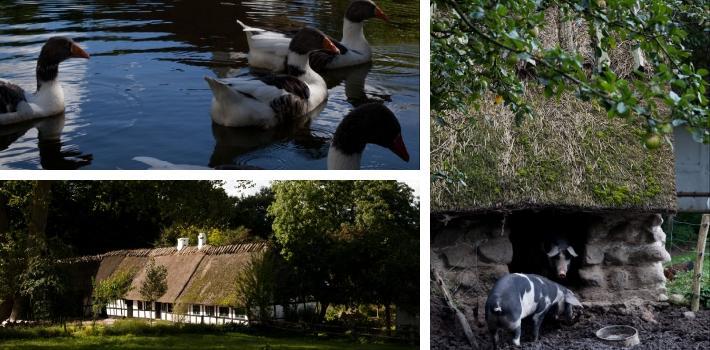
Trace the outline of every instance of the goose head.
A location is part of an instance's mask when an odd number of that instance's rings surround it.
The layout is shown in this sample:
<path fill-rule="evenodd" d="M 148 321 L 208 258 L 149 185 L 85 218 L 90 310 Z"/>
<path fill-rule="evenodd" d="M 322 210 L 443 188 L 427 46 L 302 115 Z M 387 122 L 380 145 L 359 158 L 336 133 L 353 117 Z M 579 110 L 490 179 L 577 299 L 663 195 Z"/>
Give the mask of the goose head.
<path fill-rule="evenodd" d="M 346 11 L 345 16 L 346 19 L 354 23 L 360 23 L 366 20 L 373 18 L 378 18 L 388 22 L 389 20 L 387 16 L 373 1 L 367 0 L 356 0 L 351 2 Z"/>
<path fill-rule="evenodd" d="M 51 37 L 42 47 L 37 64 L 37 69 L 38 91 L 42 82 L 48 82 L 56 79 L 58 72 L 58 65 L 65 60 L 72 58 L 78 58 L 89 59 L 90 55 L 71 39 L 66 37 Z"/>
<path fill-rule="evenodd" d="M 347 115 L 342 121 L 336 130 L 332 143 L 328 161 L 330 169 L 347 168 L 359 168 L 359 160 L 365 148 L 368 143 L 375 144 L 388 149 L 405 161 L 409 161 L 409 155 L 402 137 L 400 124 L 393 112 L 380 103 L 369 103 L 360 106 Z"/>
<path fill-rule="evenodd" d="M 341 54 L 338 48 L 329 37 L 317 29 L 309 27 L 304 27 L 293 37 L 289 45 L 289 53 L 286 62 L 286 70 L 289 75 L 300 76 L 310 69 L 309 60 L 309 54 L 314 51 L 321 50 L 335 54 Z"/>
<path fill-rule="evenodd" d="M 322 49 L 335 54 L 339 54 L 340 51 L 330 38 L 317 29 L 309 27 L 305 27 L 300 30 L 297 33 L 292 39 L 289 45 L 289 51 L 301 55 L 308 55 L 310 52 Z"/>

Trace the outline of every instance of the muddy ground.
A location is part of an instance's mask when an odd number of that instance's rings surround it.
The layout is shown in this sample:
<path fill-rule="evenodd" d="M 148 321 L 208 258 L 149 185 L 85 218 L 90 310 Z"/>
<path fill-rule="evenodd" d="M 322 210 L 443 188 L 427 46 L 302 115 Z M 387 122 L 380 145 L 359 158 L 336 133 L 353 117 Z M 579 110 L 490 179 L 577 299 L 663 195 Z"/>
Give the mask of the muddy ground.
<path fill-rule="evenodd" d="M 642 349 L 666 350 L 679 349 L 710 349 L 710 310 L 702 310 L 696 314 L 695 319 L 688 319 L 682 315 L 688 308 L 666 305 L 650 306 L 645 309 L 629 309 L 622 307 L 594 307 L 585 309 L 574 324 L 566 325 L 555 321 L 548 317 L 543 324 L 539 342 L 532 343 L 531 321 L 523 322 L 523 332 L 520 348 L 513 347 L 510 333 L 500 338 L 506 340 L 506 345 L 501 349 L 533 349 L 538 350 L 561 349 L 605 350 L 619 348 L 601 343 L 593 333 L 603 326 L 617 324 L 629 325 L 638 329 L 641 343 L 631 349 L 637 350 Z M 454 315 L 443 304 L 433 300 L 431 312 L 431 349 L 471 349 L 462 331 L 456 323 Z M 483 324 L 472 324 L 480 349 L 491 349 L 492 345 Z"/>

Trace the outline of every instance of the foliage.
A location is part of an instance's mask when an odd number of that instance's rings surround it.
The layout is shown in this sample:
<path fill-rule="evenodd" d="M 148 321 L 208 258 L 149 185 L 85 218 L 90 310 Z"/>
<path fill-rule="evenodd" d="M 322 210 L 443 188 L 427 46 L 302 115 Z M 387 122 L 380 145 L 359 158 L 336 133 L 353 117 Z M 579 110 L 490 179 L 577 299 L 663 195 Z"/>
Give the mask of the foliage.
<path fill-rule="evenodd" d="M 692 285 L 694 270 L 693 270 L 676 273 L 674 279 L 665 284 L 669 294 L 678 294 L 684 296 L 684 301 L 689 305 L 692 295 Z M 700 300 L 700 305 L 706 309 L 710 309 L 710 257 L 707 253 L 708 249 L 706 247 L 706 253 L 703 265 L 703 275 L 701 283 Z M 688 253 L 673 257 L 671 261 L 664 265 L 668 266 L 679 264 L 691 261 L 694 263 L 697 256 L 695 252 L 688 252 Z"/>
<path fill-rule="evenodd" d="M 25 269 L 18 279 L 20 281 L 19 288 L 20 294 L 28 298 L 30 302 L 32 315 L 34 319 L 49 319 L 56 318 L 58 309 L 62 306 L 61 296 L 66 287 L 64 283 L 65 282 L 55 260 L 50 256 L 30 256 Z"/>
<path fill-rule="evenodd" d="M 294 292 L 303 300 L 311 295 L 323 305 L 321 319 L 329 304 L 374 303 L 384 304 L 405 302 L 413 306 L 417 305 L 418 295 L 418 225 L 419 209 L 410 188 L 403 184 L 392 181 L 290 181 L 273 183 L 275 198 L 268 211 L 274 220 L 273 229 L 281 254 L 291 268 L 292 285 L 298 289 Z"/>
<path fill-rule="evenodd" d="M 276 288 L 276 257 L 269 253 L 254 255 L 250 261 L 245 266 L 235 281 L 239 305 L 246 308 L 247 312 L 249 318 L 264 321 L 271 319 L 269 307 L 274 301 L 274 291 Z M 255 307 L 259 312 L 255 315 L 252 314 Z"/>
<path fill-rule="evenodd" d="M 683 249 L 688 245 L 694 248 L 696 244 L 698 236 L 698 225 L 700 224 L 702 217 L 702 213 L 678 213 L 673 216 L 673 220 L 666 220 L 663 225 L 663 229 L 667 236 L 666 243 L 666 247 L 669 252 L 673 253 L 673 249 L 679 247 Z"/>
<path fill-rule="evenodd" d="M 53 181 L 52 186 L 53 195 L 49 207 L 48 224 L 46 234 L 48 238 L 57 238 L 67 244 L 75 255 L 101 253 L 112 249 L 143 248 L 160 240 L 160 233 L 164 228 L 189 226 L 238 230 L 235 234 L 248 234 L 240 226 L 252 229 L 251 225 L 264 225 L 247 220 L 237 220 L 236 198 L 227 197 L 220 181 Z M 25 181 L 0 181 L 0 201 L 6 204 L 0 208 L 0 228 L 4 217 L 10 218 L 8 223 L 9 229 L 26 230 L 29 219 L 29 206 L 34 183 Z M 245 203 L 249 201 L 247 197 L 239 200 Z M 172 240 L 168 245 L 176 244 Z"/>
<path fill-rule="evenodd" d="M 658 136 L 672 132 L 672 126 L 685 125 L 698 142 L 710 143 L 707 82 L 702 78 L 709 76 L 706 67 L 696 67 L 684 45 L 695 37 L 688 38 L 688 22 L 705 29 L 694 32 L 696 36 L 707 37 L 708 27 L 707 15 L 708 5 L 697 5 L 694 1 L 671 0 L 592 0 L 507 0 L 501 1 L 479 0 L 432 0 L 431 68 L 432 82 L 431 88 L 432 110 L 441 111 L 486 103 L 505 104 L 515 115 L 519 122 L 534 113 L 524 97 L 526 85 L 533 82 L 543 87 L 546 97 L 559 96 L 566 91 L 574 91 L 580 99 L 597 101 L 612 116 L 627 119 L 633 128 L 643 124 L 645 144 L 648 148 L 658 147 Z M 593 55 L 599 69 L 588 69 L 582 56 L 570 48 L 560 46 L 546 47 L 539 36 L 546 23 L 544 8 L 558 7 L 561 22 L 583 20 L 592 39 L 601 34 L 601 40 L 594 40 Z M 635 43 L 633 48 L 640 48 L 648 63 L 645 72 L 637 70 L 627 78 L 610 69 L 606 54 L 623 41 Z M 440 124 L 448 123 L 442 114 L 435 112 L 433 116 Z M 496 96 L 491 102 L 485 100 L 489 95 Z"/>
<path fill-rule="evenodd" d="M 95 318 L 98 318 L 103 312 L 108 303 L 120 299 L 132 289 L 132 281 L 136 274 L 136 270 L 128 270 L 115 273 L 109 277 L 97 283 L 94 279 L 92 279 L 93 301 L 92 310 Z"/>
<path fill-rule="evenodd" d="M 215 246 L 231 245 L 251 240 L 256 239 L 251 233 L 251 230 L 243 226 L 238 227 L 233 229 L 220 227 L 212 227 L 180 224 L 176 224 L 162 230 L 159 240 L 155 242 L 155 246 L 161 246 L 166 247 L 175 246 L 178 238 L 185 237 L 189 238 L 190 245 L 196 245 L 198 241 L 198 237 L 199 233 L 205 233 L 207 236 L 207 244 Z"/>
<path fill-rule="evenodd" d="M 146 303 L 152 304 L 166 293 L 168 288 L 167 283 L 167 278 L 168 272 L 166 267 L 162 265 L 156 265 L 155 259 L 151 257 L 146 268 L 146 274 L 145 279 L 140 287 L 139 291 L 141 296 Z"/>
<path fill-rule="evenodd" d="M 230 225 L 232 227 L 242 226 L 250 229 L 252 234 L 265 239 L 272 235 L 272 218 L 268 215 L 267 210 L 269 206 L 274 200 L 274 193 L 270 187 L 264 187 L 255 194 L 250 196 L 245 196 L 237 199 L 235 204 Z"/>

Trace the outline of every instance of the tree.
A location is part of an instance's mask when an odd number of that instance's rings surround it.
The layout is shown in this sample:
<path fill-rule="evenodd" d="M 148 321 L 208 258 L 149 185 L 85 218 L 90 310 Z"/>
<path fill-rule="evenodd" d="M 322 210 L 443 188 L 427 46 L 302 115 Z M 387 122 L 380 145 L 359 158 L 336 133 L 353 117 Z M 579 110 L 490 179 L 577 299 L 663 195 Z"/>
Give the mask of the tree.
<path fill-rule="evenodd" d="M 243 226 L 251 230 L 252 234 L 265 239 L 269 238 L 272 234 L 272 218 L 268 215 L 267 211 L 274 199 L 274 193 L 270 187 L 264 187 L 255 194 L 248 196 L 237 198 L 234 209 L 230 226 L 234 227 Z"/>
<path fill-rule="evenodd" d="M 31 316 L 45 318 L 52 317 L 64 289 L 63 280 L 60 276 L 53 253 L 50 249 L 46 233 L 47 220 L 51 195 L 52 183 L 48 181 L 21 182 L 11 182 L 5 181 L 0 188 L 0 199 L 4 200 L 0 205 L 0 210 L 8 219 L 0 233 L 0 261 L 0 298 L 13 304 L 9 319 L 16 320 L 26 315 L 25 307 L 29 304 Z M 28 231 L 26 235 L 21 232 L 25 226 Z"/>
<path fill-rule="evenodd" d="M 433 116 L 438 123 L 447 124 L 445 116 L 435 111 L 476 106 L 485 103 L 505 103 L 520 121 L 533 113 L 523 96 L 528 85 L 539 86 L 547 97 L 558 96 L 565 92 L 575 92 L 580 99 L 597 101 L 610 115 L 627 119 L 632 127 L 642 127 L 647 146 L 656 144 L 649 141 L 673 130 L 672 126 L 685 125 L 698 142 L 710 143 L 710 125 L 707 85 L 708 70 L 704 67 L 698 69 L 689 59 L 690 53 L 685 50 L 688 39 L 689 22 L 706 28 L 697 35 L 707 37 L 707 20 L 708 4 L 682 0 L 600 0 L 590 1 L 568 0 L 507 0 L 501 1 L 479 0 L 432 0 L 431 69 L 432 78 L 431 93 Z M 544 49 L 539 33 L 545 24 L 544 8 L 558 7 L 560 24 L 583 20 L 593 44 L 595 66 L 587 68 L 581 55 L 566 48 L 568 30 L 562 27 L 563 45 Z M 609 68 L 608 52 L 623 40 L 636 43 L 631 51 L 636 65 L 633 74 L 623 78 Z M 680 17 L 692 20 L 684 22 Z"/>
<path fill-rule="evenodd" d="M 151 306 L 151 311 L 154 312 L 155 307 L 154 303 L 167 292 L 167 268 L 162 265 L 156 265 L 154 258 L 151 258 L 146 268 L 146 274 L 145 279 L 142 284 L 139 291 L 141 296 L 146 303 Z M 151 313 L 151 324 L 152 322 L 154 313 Z"/>
<path fill-rule="evenodd" d="M 123 298 L 126 293 L 133 289 L 132 282 L 136 272 L 135 270 L 128 270 L 124 271 L 121 271 L 97 283 L 96 281 L 92 279 L 93 300 L 92 307 L 92 311 L 95 321 L 103 312 L 109 302 L 115 301 Z"/>
<path fill-rule="evenodd" d="M 239 303 L 246 308 L 249 318 L 253 320 L 254 316 L 260 321 L 266 321 L 270 319 L 269 306 L 274 303 L 274 299 L 276 287 L 276 276 L 277 272 L 276 263 L 276 257 L 269 252 L 266 253 L 254 255 L 237 277 L 236 286 Z M 258 311 L 257 315 L 253 315 L 252 310 L 256 307 Z"/>
<path fill-rule="evenodd" d="M 392 181 L 287 181 L 273 183 L 275 197 L 268 214 L 274 218 L 273 230 L 281 254 L 292 269 L 294 277 L 299 284 L 302 300 L 311 295 L 321 303 L 321 320 L 330 303 L 347 304 L 362 302 L 367 303 L 385 303 L 389 309 L 389 303 L 403 301 L 404 295 L 416 295 L 418 291 L 418 225 L 419 209 L 410 188 L 403 184 Z M 400 261 L 386 260 L 387 256 L 398 250 L 404 250 Z M 390 280 L 377 277 L 383 274 L 391 278 L 397 270 L 401 275 Z"/>

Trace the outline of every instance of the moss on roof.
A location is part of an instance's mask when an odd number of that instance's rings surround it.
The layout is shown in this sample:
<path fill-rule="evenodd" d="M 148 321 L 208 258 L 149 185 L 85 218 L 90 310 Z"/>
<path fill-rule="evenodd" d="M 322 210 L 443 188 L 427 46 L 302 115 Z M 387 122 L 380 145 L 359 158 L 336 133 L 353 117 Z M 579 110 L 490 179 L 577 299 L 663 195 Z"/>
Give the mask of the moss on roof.
<path fill-rule="evenodd" d="M 431 203 L 433 212 L 462 212 L 488 210 L 510 210 L 541 207 L 567 207 L 593 210 L 624 209 L 668 212 L 676 209 L 674 159 L 670 146 L 666 145 L 654 150 L 643 148 L 638 130 L 619 118 L 609 118 L 602 109 L 589 102 L 582 101 L 568 93 L 558 99 L 547 99 L 537 92 L 528 90 L 526 96 L 536 116 L 516 126 L 514 116 L 505 106 L 493 104 L 493 97 L 478 110 L 471 108 L 467 113 L 445 112 L 447 124 L 432 123 L 432 172 Z"/>
<path fill-rule="evenodd" d="M 166 266 L 168 273 L 167 277 L 168 291 L 157 301 L 168 303 L 196 303 L 210 305 L 235 306 L 237 302 L 236 287 L 236 277 L 242 270 L 248 261 L 256 254 L 260 254 L 269 249 L 269 244 L 265 242 L 253 242 L 224 246 L 207 246 L 200 249 L 196 247 L 187 247 L 178 252 L 175 248 L 142 249 L 113 251 L 98 255 L 80 257 L 66 260 L 73 263 L 100 262 L 95 276 L 96 280 L 100 281 L 120 272 L 132 270 L 136 271 L 132 284 L 132 288 L 124 298 L 134 300 L 143 300 L 139 292 L 146 275 L 145 268 L 150 258 L 155 258 L 156 264 Z"/>

